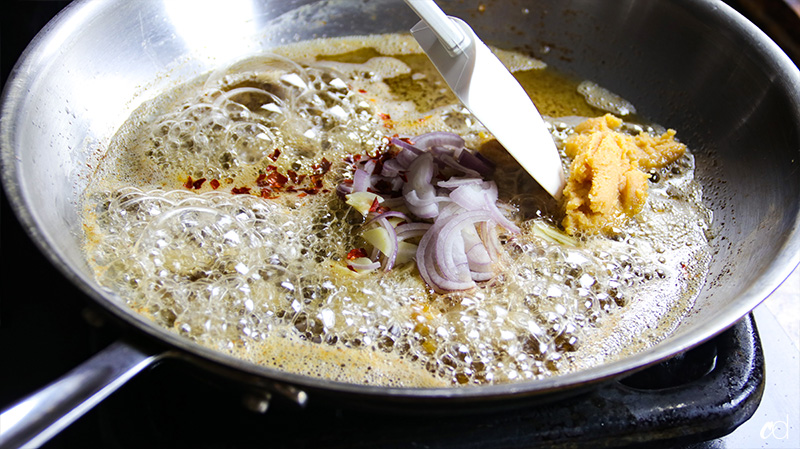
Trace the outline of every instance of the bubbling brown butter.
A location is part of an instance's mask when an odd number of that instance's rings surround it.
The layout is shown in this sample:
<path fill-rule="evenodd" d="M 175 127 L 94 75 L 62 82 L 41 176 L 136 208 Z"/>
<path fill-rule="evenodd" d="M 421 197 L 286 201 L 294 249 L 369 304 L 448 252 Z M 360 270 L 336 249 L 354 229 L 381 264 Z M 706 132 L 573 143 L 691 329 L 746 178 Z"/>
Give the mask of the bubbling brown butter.
<path fill-rule="evenodd" d="M 119 131 L 84 198 L 85 253 L 100 283 L 157 324 L 198 343 L 260 365 L 343 382 L 399 386 L 464 386 L 532 380 L 592 367 L 653 345 L 669 333 L 691 306 L 708 268 L 710 212 L 702 204 L 700 187 L 693 179 L 694 161 L 690 151 L 674 162 L 649 174 L 649 195 L 641 211 L 609 235 L 568 237 L 539 209 L 542 199 L 530 177 L 513 163 L 499 164 L 495 181 L 522 234 L 504 237 L 503 255 L 497 277 L 471 291 L 437 295 L 426 286 L 412 263 L 387 272 L 354 273 L 345 266 L 348 251 L 362 244 L 358 230 L 364 219 L 336 195 L 336 185 L 348 175 L 346 160 L 360 154 L 372 154 L 386 144 L 386 136 L 450 130 L 463 136 L 470 148 L 486 147 L 492 136 L 454 99 L 409 35 L 389 35 L 318 40 L 275 49 L 273 53 L 241 61 L 170 91 L 140 107 Z M 537 97 L 546 100 L 551 131 L 563 154 L 563 144 L 581 118 L 569 117 L 577 110 L 603 115 L 595 106 L 576 107 L 578 83 L 565 79 L 537 85 Z M 556 77 L 542 63 L 520 54 L 498 50 L 499 57 L 523 80 Z M 659 133 L 657 126 L 627 124 L 623 132 Z"/>

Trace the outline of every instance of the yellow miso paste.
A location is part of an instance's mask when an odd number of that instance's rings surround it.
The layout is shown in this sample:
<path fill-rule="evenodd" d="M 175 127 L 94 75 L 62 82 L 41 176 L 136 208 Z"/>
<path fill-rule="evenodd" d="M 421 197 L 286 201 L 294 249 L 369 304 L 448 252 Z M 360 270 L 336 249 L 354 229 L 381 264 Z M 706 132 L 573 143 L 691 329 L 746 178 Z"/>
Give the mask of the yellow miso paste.
<path fill-rule="evenodd" d="M 638 212 L 614 224 L 613 232 L 568 235 L 560 228 L 561 212 L 453 96 L 409 35 L 381 35 L 317 40 L 283 47 L 227 66 L 164 94 L 140 107 L 120 129 L 84 196 L 85 254 L 101 285 L 119 295 L 129 306 L 154 322 L 201 345 L 259 364 L 297 373 L 348 382 L 398 386 L 467 386 L 533 380 L 587 368 L 651 347 L 671 331 L 690 308 L 708 267 L 710 213 L 702 204 L 691 151 L 647 173 L 648 193 Z M 503 210 L 522 228 L 522 234 L 502 235 L 502 255 L 495 278 L 469 291 L 438 294 L 425 284 L 413 262 L 391 270 L 356 273 L 346 268 L 348 251 L 363 245 L 358 231 L 364 219 L 335 193 L 340 182 L 351 175 L 348 162 L 355 155 L 373 154 L 386 146 L 388 136 L 412 136 L 432 131 L 451 131 L 498 164 L 492 179 L 498 184 Z M 496 49 L 497 54 L 528 90 L 545 115 L 567 170 L 571 160 L 563 146 L 584 119 L 603 116 L 609 109 L 578 87 L 582 84 L 556 74 L 539 61 L 522 54 Z M 631 135 L 662 135 L 664 129 L 631 117 L 614 130 Z"/>

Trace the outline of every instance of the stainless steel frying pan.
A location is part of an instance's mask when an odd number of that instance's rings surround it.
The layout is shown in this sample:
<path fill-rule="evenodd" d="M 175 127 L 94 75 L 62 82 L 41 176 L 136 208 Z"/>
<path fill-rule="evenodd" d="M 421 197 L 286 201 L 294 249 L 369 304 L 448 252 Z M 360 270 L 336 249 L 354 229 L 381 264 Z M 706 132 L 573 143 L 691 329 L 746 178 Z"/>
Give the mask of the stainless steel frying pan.
<path fill-rule="evenodd" d="M 595 81 L 631 100 L 644 115 L 676 130 L 697 155 L 698 175 L 714 213 L 714 256 L 708 280 L 693 309 L 673 334 L 655 347 L 621 360 L 565 376 L 527 383 L 456 389 L 407 389 L 343 384 L 252 365 L 188 342 L 129 310 L 118 297 L 99 288 L 81 255 L 77 203 L 90 178 L 89 167 L 101 157 L 114 132 L 137 106 L 167 89 L 228 61 L 278 45 L 314 37 L 406 31 L 418 20 L 401 0 L 274 0 L 219 2 L 111 1 L 75 1 L 40 33 L 19 61 L 3 92 L 1 137 L 3 185 L 17 215 L 43 253 L 94 302 L 100 305 L 121 325 L 131 330 L 132 340 L 114 344 L 54 384 L 2 415 L 0 444 L 41 443 L 145 367 L 164 357 L 179 357 L 252 387 L 283 394 L 301 403 L 320 394 L 413 407 L 460 404 L 509 404 L 521 399 L 538 400 L 583 389 L 662 360 L 705 341 L 735 323 L 768 296 L 800 261 L 800 71 L 765 35 L 723 3 L 710 0 L 554 0 L 480 1 L 439 1 L 447 13 L 465 18 L 488 43 L 524 50 L 566 72 Z"/>

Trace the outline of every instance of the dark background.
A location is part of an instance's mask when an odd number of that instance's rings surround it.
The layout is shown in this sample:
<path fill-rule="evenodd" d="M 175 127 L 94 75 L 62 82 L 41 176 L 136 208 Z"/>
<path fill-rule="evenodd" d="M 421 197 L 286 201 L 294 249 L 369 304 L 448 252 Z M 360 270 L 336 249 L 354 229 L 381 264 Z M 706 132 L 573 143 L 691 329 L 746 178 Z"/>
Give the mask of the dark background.
<path fill-rule="evenodd" d="M 79 292 L 51 266 L 30 241 L 11 210 L 3 191 L 0 215 L 0 408 L 5 408 L 23 395 L 42 387 L 81 363 L 101 344 L 95 329 L 87 325 L 83 315 L 86 302 Z M 65 1 L 31 1 L 3 0 L 0 4 L 0 85 L 4 85 L 16 61 L 38 31 L 69 2 Z M 53 441 L 49 448 L 90 447 L 80 442 L 92 441 L 90 426 L 75 426 Z"/>
<path fill-rule="evenodd" d="M 81 315 L 85 302 L 70 283 L 55 271 L 32 244 L 16 219 L 3 192 L 0 217 L 0 358 L 0 404 L 6 405 L 20 395 L 45 385 L 81 362 L 88 354 L 87 342 L 89 332 Z M 4 85 L 17 59 L 38 31 L 69 2 L 65 1 L 31 1 L 3 0 L 0 7 L 0 85 Z M 39 325 L 67 344 L 83 349 L 87 352 L 54 351 L 50 341 L 39 337 Z"/>

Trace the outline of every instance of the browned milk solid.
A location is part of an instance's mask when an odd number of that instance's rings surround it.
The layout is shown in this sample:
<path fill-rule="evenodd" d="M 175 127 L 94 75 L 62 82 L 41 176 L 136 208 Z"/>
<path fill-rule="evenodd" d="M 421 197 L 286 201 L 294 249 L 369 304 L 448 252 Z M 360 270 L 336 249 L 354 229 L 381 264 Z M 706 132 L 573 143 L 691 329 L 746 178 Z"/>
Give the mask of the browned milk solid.
<path fill-rule="evenodd" d="M 142 106 L 120 130 L 85 198 L 86 255 L 101 285 L 118 293 L 133 308 L 162 326 L 201 344 L 252 362 L 283 370 L 347 382 L 400 386 L 472 385 L 537 379 L 594 366 L 649 347 L 669 333 L 691 306 L 707 269 L 710 214 L 701 204 L 701 192 L 694 180 L 691 153 L 656 175 L 645 210 L 613 239 L 598 237 L 566 244 L 539 236 L 553 227 L 525 206 L 537 202 L 529 176 L 511 165 L 496 178 L 512 215 L 522 222 L 523 234 L 509 238 L 496 279 L 472 292 L 436 295 L 428 291 L 411 263 L 387 273 L 355 274 L 345 268 L 344 255 L 362 244 L 356 234 L 361 219 L 333 193 L 347 170 L 343 159 L 349 154 L 374 151 L 388 134 L 413 135 L 435 130 L 458 132 L 474 149 L 491 137 L 455 100 L 407 35 L 322 40 L 276 49 L 275 55 L 254 57 L 179 88 Z M 603 113 L 585 103 L 571 83 L 544 71 L 543 63 L 509 51 L 498 54 L 538 99 L 559 146 L 582 116 Z M 332 165 L 319 192 L 309 195 L 286 194 L 274 199 L 258 198 L 257 175 L 270 172 L 312 174 L 324 156 Z M 197 189 L 184 186 L 188 178 L 205 180 Z M 232 189 L 252 188 L 251 194 L 231 194 Z M 649 129 L 630 124 L 630 132 Z M 409 98 L 394 98 L 397 92 L 407 92 Z"/>

